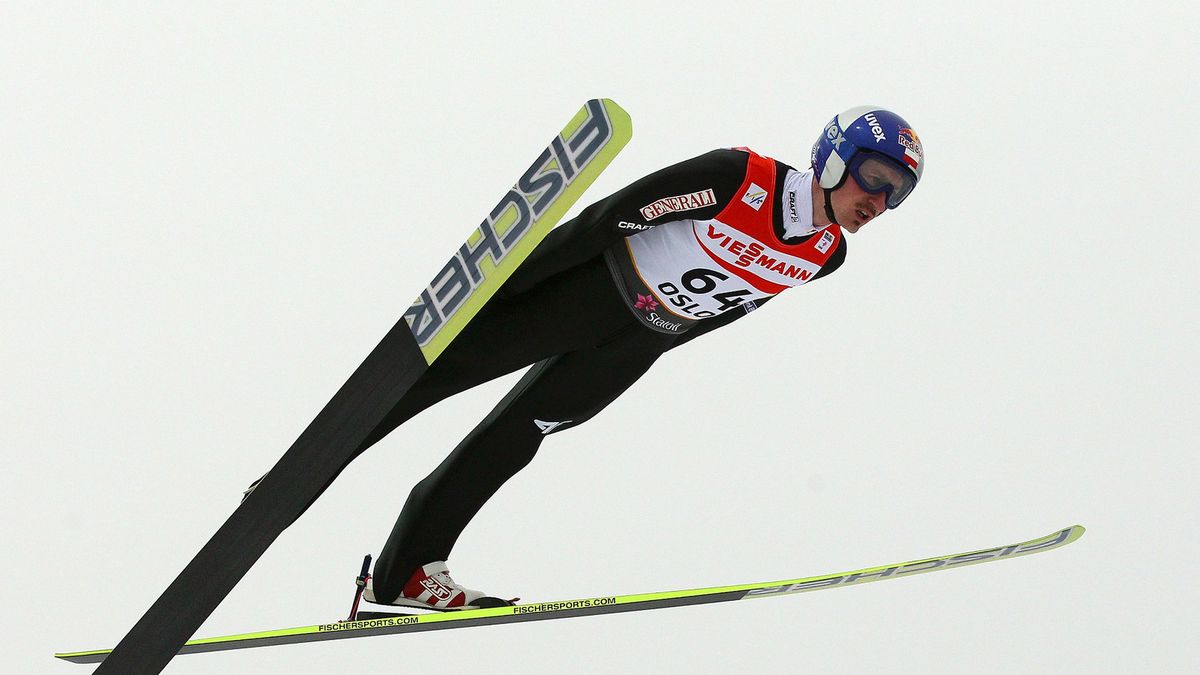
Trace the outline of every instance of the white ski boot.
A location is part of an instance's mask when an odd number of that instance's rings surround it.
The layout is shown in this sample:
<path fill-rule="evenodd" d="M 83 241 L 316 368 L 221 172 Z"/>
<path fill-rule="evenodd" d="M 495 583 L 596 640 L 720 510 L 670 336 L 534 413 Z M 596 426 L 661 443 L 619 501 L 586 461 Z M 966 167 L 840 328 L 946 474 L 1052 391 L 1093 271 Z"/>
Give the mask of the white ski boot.
<path fill-rule="evenodd" d="M 499 607 L 513 605 L 519 598 L 506 601 L 498 598 L 488 596 L 481 592 L 463 587 L 452 579 L 445 561 L 436 561 L 423 566 L 415 571 L 403 588 L 401 596 L 391 601 L 379 598 L 374 594 L 373 579 L 368 579 L 362 598 L 370 603 L 446 611 Z"/>

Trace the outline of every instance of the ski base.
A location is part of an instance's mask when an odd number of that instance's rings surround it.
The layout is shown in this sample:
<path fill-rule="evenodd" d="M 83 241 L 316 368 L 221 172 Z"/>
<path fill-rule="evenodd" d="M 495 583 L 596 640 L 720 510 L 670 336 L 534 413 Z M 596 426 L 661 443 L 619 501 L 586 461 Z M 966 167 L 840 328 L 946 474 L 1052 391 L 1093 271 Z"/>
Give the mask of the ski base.
<path fill-rule="evenodd" d="M 834 574 L 768 583 L 706 588 L 636 595 L 615 596 L 428 614 L 400 614 L 388 612 L 357 612 L 356 620 L 262 632 L 190 640 L 178 653 L 185 654 L 445 629 L 566 618 L 713 603 L 797 593 L 856 585 L 1017 557 L 1060 548 L 1079 539 L 1086 529 L 1075 525 L 1034 540 L 955 555 L 943 556 Z M 54 654 L 58 658 L 78 663 L 95 663 L 103 661 L 111 649 Z"/>

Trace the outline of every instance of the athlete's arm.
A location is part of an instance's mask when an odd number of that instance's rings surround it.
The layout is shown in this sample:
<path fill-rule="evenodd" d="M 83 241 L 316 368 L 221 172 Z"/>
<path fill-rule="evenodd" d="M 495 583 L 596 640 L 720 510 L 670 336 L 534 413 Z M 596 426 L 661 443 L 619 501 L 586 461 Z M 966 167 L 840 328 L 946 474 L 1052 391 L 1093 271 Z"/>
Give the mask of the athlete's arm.
<path fill-rule="evenodd" d="M 662 223 L 686 218 L 703 219 L 714 218 L 729 202 L 745 178 L 748 154 L 740 150 L 718 149 L 652 173 L 621 190 L 587 207 L 577 216 L 551 232 L 505 285 L 503 293 L 516 293 L 528 289 L 542 280 L 596 256 L 621 239 Z M 707 205 L 683 211 L 656 214 L 655 204 L 661 200 L 698 193 L 702 196 L 694 199 Z"/>

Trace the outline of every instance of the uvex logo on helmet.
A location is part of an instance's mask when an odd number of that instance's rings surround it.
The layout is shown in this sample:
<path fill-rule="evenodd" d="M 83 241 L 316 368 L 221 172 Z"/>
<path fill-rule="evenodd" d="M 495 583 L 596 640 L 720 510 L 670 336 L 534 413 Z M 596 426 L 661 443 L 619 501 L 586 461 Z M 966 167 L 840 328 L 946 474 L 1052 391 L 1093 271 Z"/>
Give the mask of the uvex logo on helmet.
<path fill-rule="evenodd" d="M 870 126 L 871 131 L 874 135 L 876 143 L 886 140 L 886 137 L 880 124 L 874 112 L 865 114 L 864 118 Z"/>
<path fill-rule="evenodd" d="M 827 125 L 825 131 L 825 135 L 836 150 L 845 140 L 840 127 L 838 126 L 836 118 Z"/>

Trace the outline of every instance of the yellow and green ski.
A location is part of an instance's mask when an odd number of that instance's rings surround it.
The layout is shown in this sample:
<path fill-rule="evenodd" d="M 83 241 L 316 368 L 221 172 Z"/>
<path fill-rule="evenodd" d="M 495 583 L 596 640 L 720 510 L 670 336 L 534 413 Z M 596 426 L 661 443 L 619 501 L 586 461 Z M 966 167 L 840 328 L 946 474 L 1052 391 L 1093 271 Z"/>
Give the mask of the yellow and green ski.
<path fill-rule="evenodd" d="M 1044 537 L 1016 544 L 945 556 L 941 556 L 833 574 L 773 582 L 632 595 L 600 597 L 472 610 L 414 615 L 369 612 L 357 613 L 357 600 L 349 620 L 277 630 L 190 640 L 178 652 L 185 654 L 455 628 L 554 619 L 751 599 L 851 586 L 1018 557 L 1060 548 L 1079 539 L 1086 529 L 1075 524 Z M 55 654 L 59 658 L 79 663 L 102 662 L 111 650 L 92 650 Z"/>
<path fill-rule="evenodd" d="M 632 137 L 630 115 L 608 98 L 587 101 L 492 209 L 439 273 L 266 475 L 254 487 L 238 507 L 105 659 L 102 655 L 91 660 L 102 662 L 97 674 L 159 673 L 205 620 L 286 527 L 295 521 L 352 458 L 371 432 L 404 397 L 412 385 L 514 271 Z"/>

